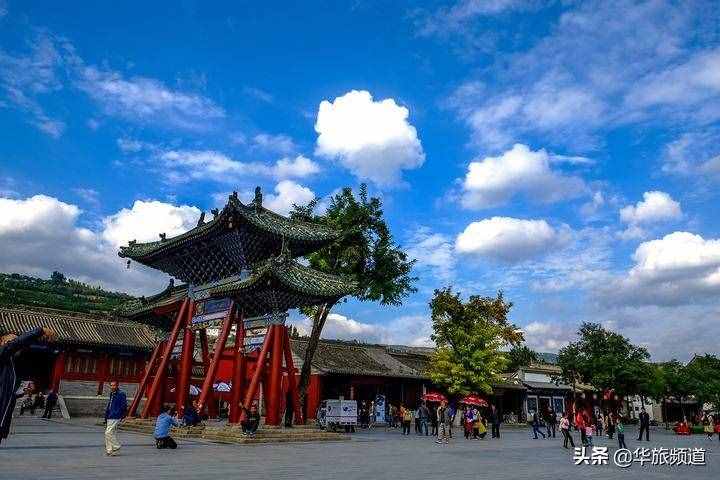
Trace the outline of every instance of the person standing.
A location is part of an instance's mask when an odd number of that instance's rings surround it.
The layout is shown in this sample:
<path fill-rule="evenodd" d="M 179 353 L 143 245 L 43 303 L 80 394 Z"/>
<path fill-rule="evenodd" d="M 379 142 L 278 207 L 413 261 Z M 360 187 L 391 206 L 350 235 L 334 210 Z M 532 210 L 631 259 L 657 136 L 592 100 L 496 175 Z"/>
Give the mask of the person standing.
<path fill-rule="evenodd" d="M 117 437 L 117 430 L 120 424 L 125 417 L 127 412 L 127 401 L 125 393 L 119 389 L 119 383 L 116 379 L 110 382 L 110 394 L 105 413 L 106 428 L 105 431 L 105 451 L 107 456 L 116 456 L 121 446 Z"/>
<path fill-rule="evenodd" d="M 597 416 L 596 426 L 597 434 L 599 437 L 603 435 L 604 426 L 604 416 L 605 415 L 601 414 Z"/>
<path fill-rule="evenodd" d="M 449 431 L 451 419 L 448 409 L 447 405 L 447 401 L 443 400 L 438 408 L 436 413 L 438 428 L 438 437 L 435 443 L 442 444 L 442 443 L 449 444 Z"/>
<path fill-rule="evenodd" d="M 410 431 L 411 423 L 413 418 L 413 414 L 412 410 L 406 407 L 402 406 L 401 411 L 403 427 L 403 435 L 410 435 Z"/>
<path fill-rule="evenodd" d="M 560 429 L 564 439 L 563 446 L 566 450 L 568 447 L 568 442 L 571 447 L 575 447 L 574 441 L 571 435 L 570 430 L 570 424 L 569 415 L 566 411 L 563 415 L 560 421 Z"/>
<path fill-rule="evenodd" d="M 51 419 L 53 411 L 57 403 L 58 397 L 56 392 L 51 389 L 48 393 L 45 404 L 44 412 L 41 418 Z"/>
<path fill-rule="evenodd" d="M 607 420 L 606 425 L 606 429 L 608 437 L 608 438 L 612 440 L 616 429 L 616 419 L 612 413 L 611 413 L 606 416 Z"/>
<path fill-rule="evenodd" d="M 464 423 L 464 427 L 465 439 L 469 439 L 472 432 L 473 426 L 473 410 L 468 406 L 466 406 L 463 417 Z"/>
<path fill-rule="evenodd" d="M 490 416 L 489 414 L 489 419 L 491 423 L 491 438 L 500 438 L 500 421 L 501 417 L 495 406 L 496 405 L 491 405 Z"/>
<path fill-rule="evenodd" d="M 538 439 L 538 434 L 542 435 L 543 438 L 546 438 L 546 435 L 542 432 L 540 430 L 540 421 L 537 412 L 533 412 L 532 417 L 532 426 L 534 437 L 534 439 Z"/>
<path fill-rule="evenodd" d="M 175 409 L 164 406 L 162 406 L 160 415 L 157 417 L 154 432 L 154 437 L 156 441 L 156 449 L 177 449 L 177 444 L 170 435 L 170 431 L 173 426 L 178 427 L 179 423 L 173 415 Z"/>
<path fill-rule="evenodd" d="M 586 426 L 589 422 L 587 421 L 587 417 L 585 413 L 580 413 L 580 411 L 576 417 L 576 421 L 575 425 L 577 430 L 580 431 L 581 437 L 581 443 L 583 446 L 587 446 Z"/>
<path fill-rule="evenodd" d="M 650 442 L 649 441 L 649 430 L 650 422 L 649 415 L 646 411 L 643 406 L 639 415 L 639 435 L 637 440 L 640 441 L 642 440 L 643 432 L 645 433 L 646 441 Z"/>
<path fill-rule="evenodd" d="M 420 434 L 422 434 L 423 429 L 426 437 L 429 433 L 428 430 L 428 422 L 430 414 L 429 410 L 424 400 L 419 407 L 420 427 Z"/>
<path fill-rule="evenodd" d="M 556 438 L 556 433 L 557 419 L 556 414 L 553 408 L 551 407 L 548 412 L 547 423 L 547 437 L 550 438 L 552 433 L 552 438 Z"/>
<path fill-rule="evenodd" d="M 617 427 L 616 427 L 618 443 L 618 448 L 622 448 L 627 449 L 627 446 L 625 442 L 624 428 L 624 424 L 622 418 L 618 418 L 617 421 Z"/>
<path fill-rule="evenodd" d="M 45 327 L 38 327 L 20 336 L 11 333 L 0 335 L 0 443 L 9 436 L 11 421 L 17 398 L 16 393 L 19 386 L 20 380 L 17 376 L 15 368 L 15 356 L 37 340 L 49 342 L 55 338 L 55 331 Z"/>

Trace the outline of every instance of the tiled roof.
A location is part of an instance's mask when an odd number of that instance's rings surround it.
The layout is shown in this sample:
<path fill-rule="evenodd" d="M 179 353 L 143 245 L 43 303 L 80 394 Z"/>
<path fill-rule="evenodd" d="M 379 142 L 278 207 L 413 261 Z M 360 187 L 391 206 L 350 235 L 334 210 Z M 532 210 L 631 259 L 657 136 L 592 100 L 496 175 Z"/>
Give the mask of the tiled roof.
<path fill-rule="evenodd" d="M 259 315 L 269 313 L 273 310 L 283 311 L 301 306 L 317 304 L 332 299 L 336 299 L 352 293 L 356 290 L 357 286 L 352 280 L 324 273 L 302 265 L 285 255 L 265 261 L 246 278 L 222 282 L 204 290 L 204 294 L 213 297 L 233 297 L 243 306 L 246 316 Z M 169 287 L 164 291 L 152 297 L 137 299 L 125 303 L 118 308 L 116 314 L 128 317 L 138 317 L 149 313 L 156 309 L 178 302 L 187 296 L 187 285 L 178 287 Z"/>
<path fill-rule="evenodd" d="M 165 290 L 155 295 L 148 297 L 141 297 L 130 300 L 118 306 L 114 313 L 121 316 L 131 318 L 147 314 L 156 309 L 171 305 L 181 301 L 187 296 L 187 285 L 175 286 L 171 283 Z"/>
<path fill-rule="evenodd" d="M 282 238 L 290 242 L 290 248 L 296 256 L 300 256 L 340 237 L 342 233 L 326 226 L 308 222 L 296 221 L 275 213 L 263 207 L 261 201 L 257 199 L 248 205 L 243 204 L 234 193 L 229 199 L 227 204 L 217 216 L 208 222 L 199 222 L 196 227 L 182 234 L 158 241 L 144 243 L 132 242 L 127 246 L 121 247 L 119 255 L 149 265 L 156 259 L 172 251 L 182 247 L 186 247 L 196 241 L 201 240 L 218 231 L 231 229 L 240 226 L 228 227 L 230 218 L 235 217 L 255 230 L 259 236 Z"/>
<path fill-rule="evenodd" d="M 57 333 L 57 342 L 61 344 L 70 344 L 94 346 L 117 347 L 144 350 L 150 350 L 155 347 L 158 339 L 156 333 L 148 326 L 132 322 L 107 319 L 100 319 L 92 316 L 71 312 L 56 311 L 47 309 L 43 310 L 16 308 L 0 308 L 0 330 L 12 332 L 18 334 L 43 326 L 51 328 Z"/>
<path fill-rule="evenodd" d="M 313 371 L 322 374 L 338 374 L 414 378 L 426 379 L 425 369 L 430 356 L 416 354 L 407 354 L 389 353 L 393 348 L 386 345 L 361 344 L 350 342 L 327 340 L 321 340 L 319 344 L 313 360 Z M 291 343 L 294 356 L 300 359 L 304 357 L 307 341 L 302 339 L 293 339 Z"/>

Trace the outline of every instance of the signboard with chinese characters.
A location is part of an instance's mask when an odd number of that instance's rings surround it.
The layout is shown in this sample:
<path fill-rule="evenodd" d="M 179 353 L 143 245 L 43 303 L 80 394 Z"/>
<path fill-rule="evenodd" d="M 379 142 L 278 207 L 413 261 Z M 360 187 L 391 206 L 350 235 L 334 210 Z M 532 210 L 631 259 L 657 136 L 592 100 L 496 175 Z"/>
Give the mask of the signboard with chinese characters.
<path fill-rule="evenodd" d="M 198 302 L 196 305 L 196 310 L 191 322 L 191 328 L 199 328 L 218 327 L 223 321 L 228 314 L 233 301 L 227 297 L 220 299 L 210 299 Z"/>

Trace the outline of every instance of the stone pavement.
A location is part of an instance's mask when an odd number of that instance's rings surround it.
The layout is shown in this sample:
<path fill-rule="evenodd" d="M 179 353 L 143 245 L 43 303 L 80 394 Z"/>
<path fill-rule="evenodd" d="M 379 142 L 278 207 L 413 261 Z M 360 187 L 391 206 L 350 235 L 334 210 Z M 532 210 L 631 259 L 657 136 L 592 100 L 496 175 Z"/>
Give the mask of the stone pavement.
<path fill-rule="evenodd" d="M 403 437 L 396 431 L 386 432 L 382 429 L 354 434 L 352 441 L 311 443 L 259 445 L 225 445 L 195 440 L 180 440 L 177 451 L 157 451 L 150 436 L 120 431 L 120 440 L 124 445 L 119 457 L 105 457 L 102 450 L 103 431 L 89 421 L 47 421 L 25 417 L 15 421 L 13 435 L 0 446 L 0 480 L 131 479 L 272 479 L 299 478 L 351 480 L 362 479 L 418 480 L 428 478 L 445 480 L 486 478 L 499 479 L 544 478 L 622 479 L 640 476 L 644 479 L 716 479 L 720 473 L 720 444 L 716 435 L 711 442 L 703 436 L 680 437 L 655 429 L 649 444 L 643 441 L 642 446 L 659 447 L 705 447 L 707 466 L 656 466 L 635 464 L 624 470 L 611 464 L 603 466 L 573 465 L 572 452 L 562 449 L 560 436 L 553 440 L 533 440 L 529 429 L 504 429 L 502 440 L 467 441 L 461 438 L 452 440 L 450 445 L 436 445 L 430 437 Z M 637 446 L 634 429 L 628 428 L 627 442 L 631 450 Z M 612 445 L 611 454 L 616 443 L 596 438 L 596 445 Z"/>

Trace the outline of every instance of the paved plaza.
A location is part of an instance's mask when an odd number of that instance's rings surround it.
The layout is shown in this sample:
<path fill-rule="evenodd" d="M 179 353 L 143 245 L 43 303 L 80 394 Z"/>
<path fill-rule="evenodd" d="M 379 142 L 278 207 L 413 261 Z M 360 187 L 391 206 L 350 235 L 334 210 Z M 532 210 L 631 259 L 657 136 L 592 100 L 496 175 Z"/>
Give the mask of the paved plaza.
<path fill-rule="evenodd" d="M 266 445 L 224 445 L 194 440 L 180 440 L 177 451 L 157 451 L 150 436 L 120 432 L 120 438 L 124 445 L 121 456 L 104 457 L 102 428 L 80 419 L 69 422 L 22 418 L 15 423 L 13 436 L 0 447 L 0 480 L 125 479 L 269 479 L 300 478 L 325 479 L 421 479 L 426 478 L 459 479 L 491 478 L 496 479 L 541 478 L 629 478 L 642 474 L 643 478 L 716 478 L 720 472 L 720 442 L 707 440 L 704 436 L 681 437 L 655 430 L 649 447 L 706 447 L 706 466 L 656 466 L 635 464 L 624 470 L 611 464 L 603 466 L 574 465 L 571 452 L 563 449 L 559 437 L 553 440 L 533 440 L 529 430 L 505 428 L 502 440 L 467 441 L 462 439 L 453 440 L 450 445 L 436 445 L 430 437 L 403 437 L 396 431 L 363 431 L 353 435 L 352 441 Z M 636 448 L 633 428 L 628 430 L 628 447 Z M 600 439 L 595 445 L 615 444 L 605 439 Z"/>

